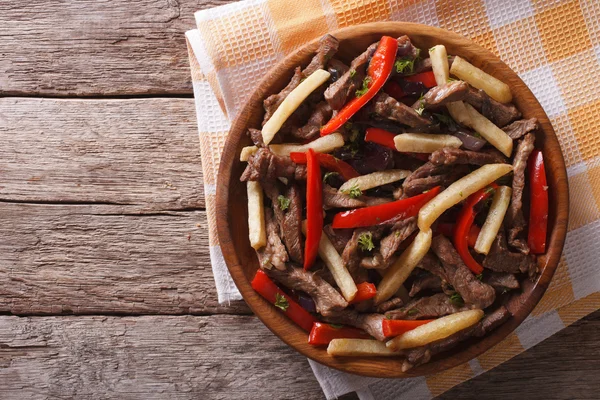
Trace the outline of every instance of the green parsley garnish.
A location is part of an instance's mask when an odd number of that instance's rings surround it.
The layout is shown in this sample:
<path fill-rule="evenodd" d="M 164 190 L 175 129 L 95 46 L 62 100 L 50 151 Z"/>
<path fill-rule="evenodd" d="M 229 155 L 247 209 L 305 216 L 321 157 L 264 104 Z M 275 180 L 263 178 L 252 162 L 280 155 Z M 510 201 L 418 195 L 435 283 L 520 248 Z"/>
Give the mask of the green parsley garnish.
<path fill-rule="evenodd" d="M 356 71 L 357 70 L 353 69 L 351 70 L 350 71 L 350 75 L 349 73 L 350 78 L 352 78 L 356 75 Z"/>
<path fill-rule="evenodd" d="M 422 115 L 423 111 L 425 110 L 425 106 L 424 95 L 421 95 L 418 100 L 419 104 L 419 108 L 414 110 L 418 113 L 416 114 Z"/>
<path fill-rule="evenodd" d="M 430 47 L 429 52 L 433 52 L 435 50 L 435 46 L 431 48 Z"/>
<path fill-rule="evenodd" d="M 349 138 L 352 143 L 356 142 L 360 133 L 358 129 L 356 128 L 352 128 L 351 133 Z"/>
<path fill-rule="evenodd" d="M 401 236 L 401 232 L 398 230 L 396 230 L 395 233 L 395 237 L 398 238 Z"/>
<path fill-rule="evenodd" d="M 323 178 L 323 182 L 326 182 L 331 176 L 335 176 L 340 174 L 337 172 L 326 172 Z"/>
<path fill-rule="evenodd" d="M 329 324 L 332 328 L 336 329 L 340 329 L 344 326 L 340 324 Z"/>
<path fill-rule="evenodd" d="M 356 91 L 355 93 L 356 97 L 360 97 L 367 93 L 367 92 L 369 89 L 369 85 L 371 81 L 371 78 L 367 76 L 367 77 L 364 78 L 361 89 L 357 90 Z"/>
<path fill-rule="evenodd" d="M 409 316 L 417 314 L 419 312 L 418 309 L 413 309 L 415 308 L 408 310 L 407 315 L 409 315 Z"/>
<path fill-rule="evenodd" d="M 484 192 L 487 194 L 491 194 L 495 192 L 495 189 L 494 188 L 490 186 L 491 187 L 487 187 Z"/>
<path fill-rule="evenodd" d="M 447 80 L 448 83 L 453 82 L 458 80 L 450 77 L 447 79 Z"/>
<path fill-rule="evenodd" d="M 451 302 L 458 306 L 460 306 L 464 305 L 464 301 L 461 295 L 457 292 L 456 292 L 450 296 L 450 298 Z"/>
<path fill-rule="evenodd" d="M 483 277 L 483 273 L 479 273 L 481 274 L 477 274 L 476 277 L 478 280 L 482 281 Z"/>
<path fill-rule="evenodd" d="M 373 238 L 373 236 L 371 232 L 364 232 L 359 235 L 358 241 L 358 245 L 361 250 L 366 251 L 370 251 L 374 249 Z"/>
<path fill-rule="evenodd" d="M 463 193 L 461 190 L 459 193 L 460 197 L 463 197 Z"/>
<path fill-rule="evenodd" d="M 342 192 L 348 195 L 352 198 L 355 199 L 361 196 L 362 194 L 362 192 L 358 185 L 359 184 L 354 184 L 348 189 Z"/>
<path fill-rule="evenodd" d="M 443 114 L 433 113 L 434 117 L 439 121 L 444 124 L 449 128 L 452 129 L 456 129 L 457 125 L 455 121 L 449 116 L 445 114 Z"/>
<path fill-rule="evenodd" d="M 414 66 L 415 60 L 414 60 L 403 58 L 404 59 L 397 60 L 394 65 L 397 73 L 401 73 L 408 72 L 412 73 L 414 70 Z"/>
<path fill-rule="evenodd" d="M 291 200 L 282 195 L 279 195 L 277 198 L 278 203 L 281 210 L 284 211 L 288 209 L 290 204 Z"/>
<path fill-rule="evenodd" d="M 275 301 L 274 305 L 279 308 L 283 311 L 287 311 L 289 304 L 286 298 L 278 293 L 276 293 L 275 296 Z"/>

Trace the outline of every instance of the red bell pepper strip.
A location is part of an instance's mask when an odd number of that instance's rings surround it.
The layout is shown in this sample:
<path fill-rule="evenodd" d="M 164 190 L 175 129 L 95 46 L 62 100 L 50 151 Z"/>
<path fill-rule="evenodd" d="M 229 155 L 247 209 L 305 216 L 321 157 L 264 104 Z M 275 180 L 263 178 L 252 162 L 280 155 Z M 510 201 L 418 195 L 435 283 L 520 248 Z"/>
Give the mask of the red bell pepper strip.
<path fill-rule="evenodd" d="M 383 88 L 384 92 L 398 101 L 406 95 L 403 91 L 402 88 L 397 82 L 393 81 L 388 81 Z"/>
<path fill-rule="evenodd" d="M 435 229 L 435 232 L 442 234 L 450 238 L 453 238 L 455 225 L 450 223 L 439 223 Z M 481 230 L 481 228 L 474 223 L 469 230 L 468 239 L 468 247 L 474 248 L 478 237 Z"/>
<path fill-rule="evenodd" d="M 367 142 L 377 143 L 378 144 L 391 149 L 397 151 L 394 140 L 395 134 L 380 128 L 367 128 L 364 140 Z M 401 152 L 401 153 L 409 156 L 415 158 L 419 159 L 423 161 L 428 161 L 429 155 L 425 153 L 421 153 Z"/>
<path fill-rule="evenodd" d="M 348 180 L 360 176 L 358 172 L 350 165 L 344 161 L 337 158 L 330 154 L 320 153 L 316 153 L 316 157 L 317 157 L 320 165 L 325 168 L 331 171 L 337 172 L 341 175 L 343 179 Z M 294 163 L 299 164 L 306 164 L 306 153 L 298 152 L 290 152 L 290 157 Z"/>
<path fill-rule="evenodd" d="M 396 39 L 388 36 L 383 36 L 369 64 L 367 71 L 367 91 L 363 95 L 354 98 L 347 103 L 326 125 L 321 128 L 321 137 L 335 132 L 366 104 L 381 90 L 391 73 L 394 66 L 398 43 Z"/>
<path fill-rule="evenodd" d="M 335 215 L 332 224 L 333 229 L 346 228 L 353 228 L 371 226 L 382 223 L 396 217 L 401 217 L 408 218 L 417 215 L 419 209 L 440 192 L 441 188 L 438 186 L 424 193 L 412 197 L 374 206 L 367 207 L 341 212 Z"/>
<path fill-rule="evenodd" d="M 308 343 L 312 345 L 328 345 L 333 339 L 342 338 L 349 338 L 368 339 L 372 337 L 364 331 L 359 329 L 345 326 L 338 327 L 330 324 L 319 322 L 315 322 L 309 335 Z"/>
<path fill-rule="evenodd" d="M 384 319 L 382 322 L 382 328 L 384 337 L 391 337 L 398 336 L 404 333 L 414 329 L 419 326 L 426 324 L 434 320 L 392 320 Z"/>
<path fill-rule="evenodd" d="M 313 149 L 309 149 L 306 154 L 307 162 L 307 179 L 306 202 L 307 218 L 306 235 L 304 259 L 304 269 L 307 270 L 312 266 L 317 256 L 319 244 L 321 238 L 323 225 L 322 188 L 322 182 L 319 161 Z"/>
<path fill-rule="evenodd" d="M 403 79 L 410 82 L 421 82 L 427 88 L 431 88 L 437 86 L 437 84 L 433 71 L 426 71 L 428 72 L 424 72 L 409 76 L 404 77 Z"/>
<path fill-rule="evenodd" d="M 354 299 L 349 303 L 353 304 L 357 303 L 373 298 L 377 294 L 376 286 L 372 283 L 366 282 L 356 284 L 357 288 L 357 292 Z"/>
<path fill-rule="evenodd" d="M 316 322 L 316 318 L 303 308 L 289 296 L 282 291 L 265 273 L 265 272 L 259 269 L 256 274 L 251 283 L 252 288 L 268 301 L 273 304 L 283 312 L 288 317 L 305 331 L 310 332 L 314 323 Z"/>
<path fill-rule="evenodd" d="M 542 153 L 539 149 L 534 149 L 529 159 L 528 164 L 530 187 L 530 195 L 531 203 L 529 221 L 528 244 L 533 254 L 541 254 L 545 253 L 546 247 L 547 227 L 548 221 L 548 209 L 549 205 L 548 198 L 548 190 L 544 162 Z"/>
<path fill-rule="evenodd" d="M 456 249 L 466 266 L 475 274 L 479 274 L 483 272 L 483 268 L 472 256 L 468 249 L 469 233 L 476 215 L 475 207 L 478 203 L 487 199 L 493 191 L 489 189 L 491 188 L 495 189 L 499 186 L 493 183 L 488 187 L 481 189 L 468 197 L 464 204 L 462 209 L 457 218 L 453 238 Z"/>

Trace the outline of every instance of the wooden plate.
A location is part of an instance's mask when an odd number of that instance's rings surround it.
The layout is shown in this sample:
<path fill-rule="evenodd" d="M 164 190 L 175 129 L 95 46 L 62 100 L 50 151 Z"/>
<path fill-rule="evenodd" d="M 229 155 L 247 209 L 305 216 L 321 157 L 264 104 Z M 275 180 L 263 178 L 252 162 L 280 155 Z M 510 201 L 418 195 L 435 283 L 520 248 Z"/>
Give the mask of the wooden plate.
<path fill-rule="evenodd" d="M 538 265 L 541 273 L 537 281 L 525 283 L 522 293 L 513 295 L 508 306 L 513 315 L 507 322 L 484 338 L 466 341 L 453 350 L 434 357 L 431 362 L 413 369 L 405 373 L 401 372 L 402 358 L 336 358 L 328 356 L 325 349 L 311 346 L 307 342 L 308 335 L 252 290 L 250 282 L 258 267 L 257 257 L 248 240 L 247 215 L 247 200 L 245 184 L 238 181 L 247 163 L 238 162 L 241 148 L 251 143 L 245 134 L 249 127 L 259 128 L 263 117 L 262 101 L 269 95 L 280 91 L 289 82 L 295 66 L 308 64 L 318 46 L 318 38 L 287 57 L 275 66 L 259 84 L 233 124 L 222 155 L 217 186 L 217 220 L 219 241 L 229 270 L 244 299 L 265 325 L 283 341 L 304 355 L 327 366 L 348 372 L 367 376 L 396 378 L 432 374 L 468 361 L 489 349 L 510 334 L 529 314 L 543 295 L 558 265 L 566 236 L 569 201 L 566 170 L 559 143 L 546 114 L 532 93 L 517 75 L 493 54 L 460 35 L 442 29 L 413 23 L 393 22 L 379 22 L 341 29 L 331 33 L 341 41 L 337 56 L 347 62 L 362 52 L 372 43 L 378 41 L 382 35 L 397 37 L 407 34 L 418 48 L 426 49 L 438 44 L 445 44 L 449 54 L 459 55 L 511 86 L 515 104 L 526 118 L 536 117 L 541 125 L 541 134 L 537 134 L 536 147 L 542 148 L 545 157 L 550 203 L 548 253 L 539 258 Z M 252 349 L 252 343 L 248 343 L 248 349 Z"/>

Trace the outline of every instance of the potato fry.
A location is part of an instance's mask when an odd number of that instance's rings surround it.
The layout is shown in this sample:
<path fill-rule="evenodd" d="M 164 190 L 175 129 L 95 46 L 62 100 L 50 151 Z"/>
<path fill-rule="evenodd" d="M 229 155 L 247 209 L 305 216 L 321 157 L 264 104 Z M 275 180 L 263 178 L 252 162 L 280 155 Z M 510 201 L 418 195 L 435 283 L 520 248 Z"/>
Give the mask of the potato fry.
<path fill-rule="evenodd" d="M 395 169 L 391 170 L 387 170 L 374 172 L 370 174 L 360 176 L 355 178 L 351 178 L 340 187 L 339 191 L 342 192 L 346 191 L 356 185 L 361 191 L 365 191 L 369 189 L 395 182 L 405 178 L 412 172 L 408 170 L 404 170 Z"/>
<path fill-rule="evenodd" d="M 320 240 L 318 252 L 322 260 L 324 261 L 331 273 L 344 298 L 349 302 L 353 300 L 358 290 L 354 281 L 348 270 L 347 270 L 341 257 L 333 245 L 325 232 L 323 232 Z M 303 221 L 302 226 L 303 233 L 306 234 L 306 221 Z"/>
<path fill-rule="evenodd" d="M 248 181 L 247 184 L 248 206 L 248 216 L 249 238 L 251 246 L 257 250 L 266 245 L 267 239 L 265 223 L 263 200 L 263 190 L 259 182 L 253 181 Z"/>
<path fill-rule="evenodd" d="M 449 79 L 449 66 L 446 48 L 444 45 L 437 45 L 428 50 L 430 57 L 433 71 L 437 85 L 442 85 L 447 83 Z"/>
<path fill-rule="evenodd" d="M 459 56 L 456 56 L 450 69 L 451 74 L 472 85 L 473 87 L 484 90 L 490 97 L 502 103 L 507 103 L 512 101 L 512 95 L 509 86 L 501 81 L 478 68 L 474 66 Z"/>
<path fill-rule="evenodd" d="M 283 101 L 269 120 L 265 124 L 262 129 L 263 142 L 267 145 L 271 142 L 274 136 L 289 117 L 311 93 L 319 87 L 329 79 L 330 73 L 324 70 L 320 69 L 314 72 L 303 81 L 293 90 L 288 95 Z"/>
<path fill-rule="evenodd" d="M 470 114 L 466 108 L 464 102 L 460 101 L 455 101 L 457 102 L 452 102 L 445 104 L 452 118 L 457 122 L 461 124 L 469 127 L 471 123 Z"/>
<path fill-rule="evenodd" d="M 397 354 L 393 351 L 387 348 L 385 343 L 372 339 L 333 339 L 329 344 L 327 350 L 327 354 L 334 356 L 396 356 Z"/>
<path fill-rule="evenodd" d="M 477 191 L 493 182 L 499 178 L 512 171 L 512 166 L 508 164 L 487 164 L 456 181 L 423 206 L 419 211 L 418 220 L 418 225 L 420 230 L 424 231 L 428 230 L 436 219 L 445 211 Z"/>
<path fill-rule="evenodd" d="M 477 238 L 474 250 L 479 253 L 487 255 L 496 237 L 501 226 L 510 203 L 512 191 L 511 187 L 504 186 L 500 186 L 496 191 L 486 220 Z"/>
<path fill-rule="evenodd" d="M 481 320 L 484 314 L 482 310 L 478 309 L 474 309 L 445 316 L 423 325 L 416 328 L 392 339 L 386 343 L 387 348 L 393 351 L 397 351 L 408 348 L 412 348 L 422 346 L 435 341 L 443 339 L 455 333 L 472 326 Z"/>
<path fill-rule="evenodd" d="M 503 131 L 481 114 L 474 108 L 470 104 L 464 103 L 465 107 L 469 113 L 470 123 L 470 127 L 476 131 L 491 144 L 503 153 L 505 156 L 510 157 L 512 153 L 513 145 L 513 140 Z"/>
<path fill-rule="evenodd" d="M 377 305 L 388 299 L 397 292 L 400 287 L 408 277 L 412 271 L 421 260 L 430 248 L 432 237 L 432 233 L 431 229 L 427 229 L 418 233 L 413 243 L 407 247 L 394 264 L 387 269 L 382 279 L 377 288 L 377 292 L 374 298 L 374 304 Z"/>
<path fill-rule="evenodd" d="M 334 133 L 326 136 L 320 137 L 309 143 L 305 144 L 290 143 L 282 144 L 274 144 L 269 146 L 270 150 L 275 154 L 281 156 L 288 156 L 292 152 L 305 152 L 310 148 L 319 153 L 328 153 L 340 147 L 344 146 L 344 141 L 343 136 L 339 133 Z M 254 155 L 259 149 L 255 146 L 247 146 L 242 149 L 240 156 L 240 161 L 247 162 L 251 155 Z"/>
<path fill-rule="evenodd" d="M 461 140 L 451 135 L 443 134 L 413 133 L 404 133 L 395 136 L 394 141 L 397 150 L 401 152 L 430 153 L 445 147 L 450 147 L 459 148 L 462 144 Z"/>

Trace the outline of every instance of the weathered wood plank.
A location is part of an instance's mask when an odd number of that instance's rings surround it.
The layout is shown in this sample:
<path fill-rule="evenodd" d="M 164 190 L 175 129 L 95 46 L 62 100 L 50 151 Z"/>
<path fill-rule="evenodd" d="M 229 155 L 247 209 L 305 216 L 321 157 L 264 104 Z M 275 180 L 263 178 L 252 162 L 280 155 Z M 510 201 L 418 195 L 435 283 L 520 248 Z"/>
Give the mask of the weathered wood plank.
<path fill-rule="evenodd" d="M 134 204 L 157 210 L 203 208 L 204 202 L 195 110 L 193 99 L 71 100 L 24 98 L 0 98 L 0 201 L 103 203 Z"/>
<path fill-rule="evenodd" d="M 192 90 L 184 32 L 195 27 L 193 13 L 198 10 L 233 2 L 229 0 L 160 0 L 108 1 L 86 0 L 71 2 L 56 0 L 42 0 L 28 4 L 18 1 L 0 1 L 0 72 L 0 95 L 33 95 L 70 96 L 156 94 L 190 94 Z"/>
<path fill-rule="evenodd" d="M 244 302 L 225 307 L 218 305 L 209 257 L 206 215 L 204 211 L 164 212 L 147 213 L 133 206 L 81 205 L 44 205 L 0 203 L 0 282 L 0 311 L 23 315 L 73 313 L 77 314 L 108 313 L 131 314 L 161 314 L 250 313 Z"/>

